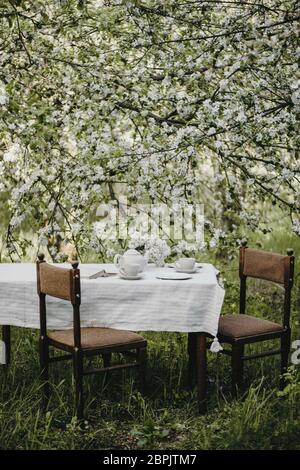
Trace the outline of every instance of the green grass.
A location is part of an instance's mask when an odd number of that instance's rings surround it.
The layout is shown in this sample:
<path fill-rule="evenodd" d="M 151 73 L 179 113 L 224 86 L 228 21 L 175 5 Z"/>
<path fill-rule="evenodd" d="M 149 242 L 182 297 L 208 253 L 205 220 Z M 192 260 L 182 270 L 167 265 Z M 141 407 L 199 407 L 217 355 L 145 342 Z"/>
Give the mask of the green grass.
<path fill-rule="evenodd" d="M 134 372 L 116 372 L 109 377 L 108 383 L 104 384 L 100 376 L 88 378 L 85 382 L 87 422 L 81 428 L 74 417 L 73 385 L 71 364 L 54 364 L 51 370 L 51 399 L 48 412 L 43 414 L 41 404 L 41 391 L 37 347 L 38 332 L 19 328 L 13 328 L 13 360 L 8 372 L 0 371 L 0 448 L 5 449 L 253 449 L 300 449 L 300 366 L 294 366 L 289 375 L 289 383 L 282 397 L 278 392 L 279 370 L 279 358 L 275 357 L 250 362 L 245 369 L 246 392 L 236 400 L 232 400 L 230 393 L 230 360 L 225 356 L 208 353 L 208 410 L 206 415 L 200 416 L 197 411 L 195 391 L 189 392 L 186 387 L 186 366 L 187 362 L 186 335 L 177 333 L 145 333 L 149 346 L 148 387 L 147 396 L 142 397 L 137 389 Z M 259 281 L 253 281 L 249 287 L 249 313 L 279 321 L 282 292 Z M 237 311 L 238 297 L 237 259 L 229 264 L 219 260 L 218 264 L 225 278 L 226 296 L 223 313 Z M 271 240 L 267 237 L 260 241 L 256 236 L 256 242 L 266 249 L 283 252 L 289 244 L 300 254 L 300 240 L 282 232 Z M 299 282 L 298 269 L 293 295 L 292 322 L 293 339 L 300 339 L 299 318 Z M 262 346 L 252 346 L 253 351 Z"/>

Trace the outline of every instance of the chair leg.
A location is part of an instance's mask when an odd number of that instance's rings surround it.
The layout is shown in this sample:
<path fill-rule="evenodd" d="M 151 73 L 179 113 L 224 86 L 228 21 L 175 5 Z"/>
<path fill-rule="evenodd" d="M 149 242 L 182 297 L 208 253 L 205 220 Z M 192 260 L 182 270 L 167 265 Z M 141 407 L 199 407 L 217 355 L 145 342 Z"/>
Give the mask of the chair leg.
<path fill-rule="evenodd" d="M 239 344 L 233 344 L 232 347 L 231 366 L 232 364 L 232 395 L 236 398 L 237 398 L 239 389 L 240 389 L 242 383 L 243 373 L 243 363 L 242 359 L 244 348 L 244 346 Z"/>
<path fill-rule="evenodd" d="M 84 404 L 83 391 L 83 356 L 81 351 L 77 348 L 75 348 L 73 354 L 73 367 L 74 371 L 75 389 L 76 414 L 78 419 L 81 420 L 83 419 Z"/>
<path fill-rule="evenodd" d="M 196 351 L 195 358 L 196 372 L 197 394 L 199 410 L 200 413 L 204 413 L 206 411 L 207 379 L 207 368 L 206 339 L 206 335 L 203 333 L 197 333 L 196 340 L 196 345 L 195 349 Z"/>
<path fill-rule="evenodd" d="M 147 348 L 141 348 L 136 352 L 138 353 L 139 371 L 139 380 L 140 390 L 141 394 L 145 394 L 146 390 L 146 384 L 147 364 Z"/>
<path fill-rule="evenodd" d="M 111 358 L 112 354 L 110 353 L 106 353 L 102 355 L 103 359 L 103 366 L 105 367 L 109 367 L 111 364 Z M 103 385 L 106 385 L 108 377 L 108 372 L 105 372 L 103 378 Z"/>
<path fill-rule="evenodd" d="M 39 342 L 40 363 L 41 373 L 41 377 L 43 384 L 43 409 L 46 410 L 49 400 L 50 391 L 49 388 L 49 346 L 47 338 L 45 336 L 41 336 Z"/>
<path fill-rule="evenodd" d="M 195 380 L 196 364 L 195 365 L 196 353 L 196 347 L 197 333 L 188 333 L 188 387 L 190 390 L 193 388 Z"/>
<path fill-rule="evenodd" d="M 4 325 L 2 328 L 2 337 L 5 349 L 5 366 L 7 369 L 10 363 L 11 355 L 11 327 L 8 325 Z"/>
<path fill-rule="evenodd" d="M 111 353 L 106 353 L 102 355 L 103 359 L 103 363 L 104 367 L 109 367 L 111 362 Z"/>
<path fill-rule="evenodd" d="M 280 390 L 283 390 L 286 384 L 285 380 L 284 375 L 287 371 L 288 365 L 288 360 L 290 351 L 290 347 L 291 337 L 290 330 L 288 330 L 281 338 L 281 371 L 280 386 Z"/>

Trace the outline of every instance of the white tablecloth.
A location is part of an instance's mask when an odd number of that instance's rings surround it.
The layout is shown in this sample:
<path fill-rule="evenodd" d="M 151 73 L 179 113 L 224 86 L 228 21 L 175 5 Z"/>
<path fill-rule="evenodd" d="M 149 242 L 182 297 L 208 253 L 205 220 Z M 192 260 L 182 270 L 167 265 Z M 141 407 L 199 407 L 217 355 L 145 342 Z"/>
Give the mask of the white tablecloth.
<path fill-rule="evenodd" d="M 134 281 L 124 280 L 118 276 L 89 280 L 88 276 L 97 272 L 103 268 L 108 272 L 116 272 L 116 268 L 112 265 L 92 264 L 80 264 L 82 293 L 81 316 L 81 326 L 101 326 L 136 331 L 205 332 L 216 337 L 220 313 L 224 297 L 224 290 L 219 286 L 216 276 L 217 270 L 210 264 L 203 264 L 201 269 L 188 280 L 157 280 L 155 276 L 167 272 L 172 274 L 175 270 L 167 267 L 161 268 L 149 265 L 142 279 Z M 39 317 L 38 298 L 36 286 L 36 264 L 22 263 L 14 264 L 0 264 L 0 325 L 3 324 L 34 328 L 39 328 Z M 63 329 L 72 327 L 72 306 L 67 302 L 47 297 L 48 329 Z"/>

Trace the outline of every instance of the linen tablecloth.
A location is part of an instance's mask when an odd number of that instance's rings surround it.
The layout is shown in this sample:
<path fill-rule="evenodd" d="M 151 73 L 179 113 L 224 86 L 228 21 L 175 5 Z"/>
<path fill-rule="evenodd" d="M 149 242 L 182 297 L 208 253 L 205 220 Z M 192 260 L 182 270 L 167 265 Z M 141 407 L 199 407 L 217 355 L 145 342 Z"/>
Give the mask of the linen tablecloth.
<path fill-rule="evenodd" d="M 174 273 L 174 270 L 167 267 L 159 268 L 149 265 L 142 279 L 134 281 L 121 279 L 118 275 L 113 277 L 99 278 L 92 280 L 88 277 L 104 268 L 108 272 L 117 272 L 115 266 L 110 264 L 80 264 L 82 297 L 81 302 L 81 326 L 98 326 L 137 331 L 201 332 L 216 336 L 217 332 L 220 313 L 224 297 L 224 290 L 218 283 L 216 269 L 210 264 L 202 264 L 198 272 L 192 275 L 192 279 L 184 280 L 160 280 L 155 276 L 168 273 Z M 0 264 L 0 324 L 34 328 L 39 328 L 39 315 L 38 298 L 36 284 L 36 264 L 24 263 L 14 264 Z M 47 297 L 48 329 L 64 329 L 72 327 L 72 306 L 63 300 Z M 62 267 L 71 267 L 63 264 Z"/>

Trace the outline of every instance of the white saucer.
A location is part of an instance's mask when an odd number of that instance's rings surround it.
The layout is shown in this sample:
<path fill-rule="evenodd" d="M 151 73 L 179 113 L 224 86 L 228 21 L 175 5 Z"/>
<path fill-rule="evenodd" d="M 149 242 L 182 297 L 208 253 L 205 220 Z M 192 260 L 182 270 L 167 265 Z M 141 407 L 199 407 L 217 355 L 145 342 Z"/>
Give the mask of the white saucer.
<path fill-rule="evenodd" d="M 175 273 L 174 274 L 170 274 L 160 275 L 156 276 L 157 279 L 166 280 L 185 280 L 190 279 L 193 277 L 189 275 L 179 274 L 180 273 L 176 274 Z"/>
<path fill-rule="evenodd" d="M 143 277 L 143 273 L 141 273 L 136 276 L 130 276 L 120 273 L 119 274 L 119 275 L 121 279 L 130 280 L 138 280 L 142 278 Z"/>
<path fill-rule="evenodd" d="M 196 266 L 193 270 L 186 270 L 178 268 L 175 268 L 176 272 L 181 273 L 192 274 L 200 271 L 199 270 Z"/>
<path fill-rule="evenodd" d="M 195 266 L 194 270 L 181 270 L 177 272 L 180 272 L 193 273 L 202 268 L 203 268 L 203 265 L 198 263 L 196 263 Z M 171 268 L 175 268 L 176 271 L 178 269 L 175 267 L 175 263 L 170 263 L 172 264 L 168 264 L 167 267 Z"/>

